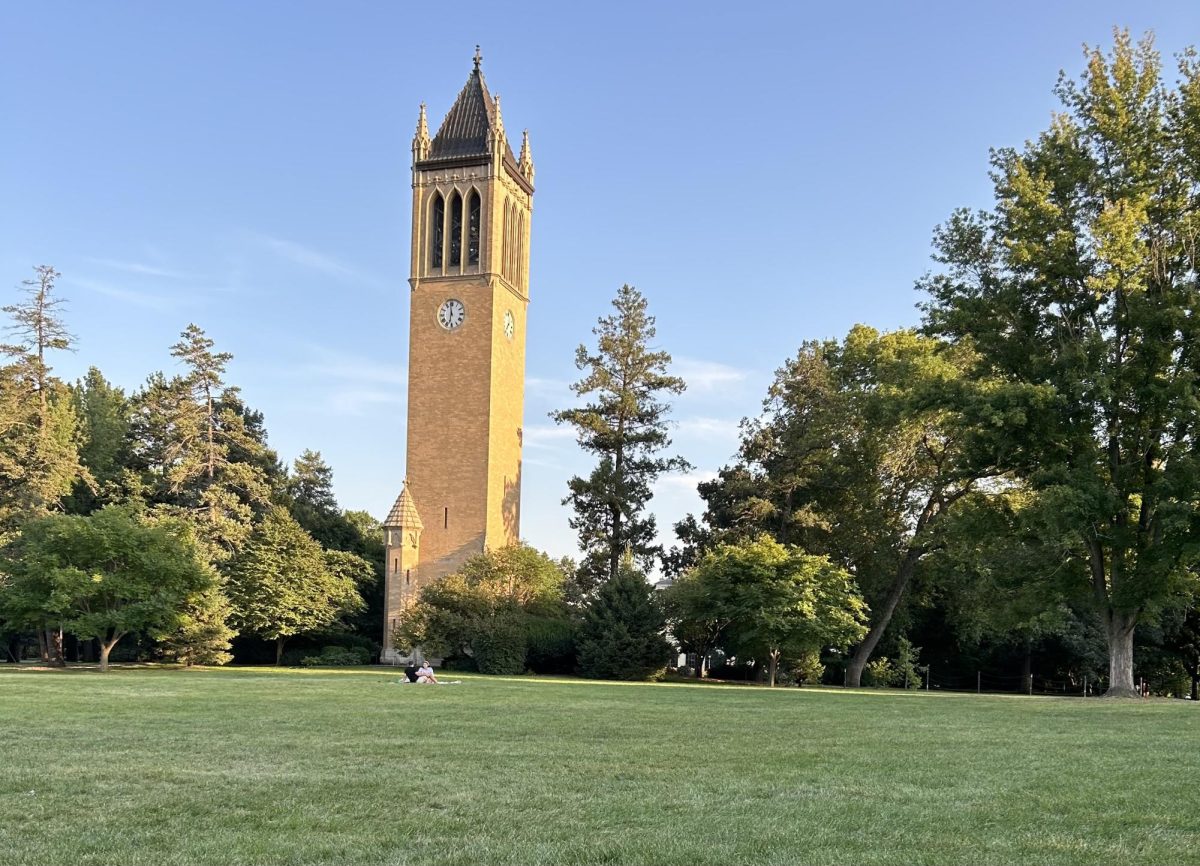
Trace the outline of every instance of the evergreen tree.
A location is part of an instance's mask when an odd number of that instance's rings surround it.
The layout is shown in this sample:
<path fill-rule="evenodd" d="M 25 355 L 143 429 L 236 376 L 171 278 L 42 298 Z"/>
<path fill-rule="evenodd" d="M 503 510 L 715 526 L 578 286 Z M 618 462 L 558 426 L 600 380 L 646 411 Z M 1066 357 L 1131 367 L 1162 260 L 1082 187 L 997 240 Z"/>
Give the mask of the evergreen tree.
<path fill-rule="evenodd" d="M 79 478 L 65 504 L 70 513 L 87 514 L 106 504 L 122 499 L 121 480 L 129 461 L 130 407 L 124 392 L 107 381 L 98 368 L 90 367 L 86 376 L 71 387 L 73 407 L 79 421 L 80 459 L 90 478 Z"/>
<path fill-rule="evenodd" d="M 0 346 L 0 352 L 11 360 L 0 368 L 0 543 L 12 538 L 23 523 L 55 511 L 77 480 L 88 476 L 79 461 L 77 420 L 67 387 L 51 374 L 48 356 L 51 352 L 71 349 L 73 339 L 60 316 L 64 301 L 53 294 L 59 273 L 48 265 L 35 267 L 36 278 L 21 282 L 25 300 L 0 308 L 11 317 L 12 323 L 7 329 L 13 341 Z M 61 625 L 37 632 L 44 660 L 63 665 Z"/>
<path fill-rule="evenodd" d="M 36 279 L 22 281 L 24 301 L 1 308 L 13 321 L 7 329 L 14 341 L 0 346 L 0 351 L 11 359 L 0 370 L 0 541 L 9 536 L 23 520 L 42 516 L 59 507 L 62 498 L 85 472 L 80 465 L 77 444 L 77 419 L 66 387 L 52 375 L 47 356 L 53 351 L 71 350 L 73 339 L 60 316 L 64 300 L 54 296 L 55 281 L 60 275 L 50 266 L 35 267 Z"/>
<path fill-rule="evenodd" d="M 260 416 L 247 410 L 236 388 L 225 384 L 222 377 L 230 354 L 213 352 L 212 343 L 196 325 L 190 325 L 171 352 L 189 368 L 186 375 L 170 379 L 156 372 L 133 400 L 131 431 L 134 468 L 138 471 L 129 481 L 131 492 L 161 510 L 191 522 L 210 562 L 223 562 L 239 549 L 249 535 L 255 514 L 266 508 L 271 500 L 267 469 L 277 461 L 266 446 Z"/>
<path fill-rule="evenodd" d="M 652 587 L 634 566 L 631 555 L 620 560 L 617 575 L 601 584 L 584 612 L 577 639 L 578 670 L 580 675 L 591 678 L 627 680 L 644 680 L 661 673 L 669 662 L 672 650 L 664 636 L 665 616 Z"/>
<path fill-rule="evenodd" d="M 650 348 L 656 333 L 654 317 L 647 315 L 647 301 L 637 289 L 624 284 L 613 302 L 615 313 L 601 318 L 593 332 L 598 339 L 594 352 L 584 345 L 577 348 L 575 364 L 585 375 L 571 387 L 577 396 L 592 399 L 581 407 L 550 413 L 555 422 L 574 425 L 580 446 L 600 459 L 589 478 L 575 477 L 568 482 L 570 493 L 563 501 L 575 510 L 569 525 L 578 532 L 584 557 L 578 568 L 578 581 L 593 584 L 618 576 L 621 554 L 628 549 L 644 569 L 652 568 L 662 549 L 655 543 L 656 532 L 654 516 L 645 514 L 653 482 L 663 473 L 691 469 L 682 457 L 664 457 L 660 454 L 671 445 L 666 417 L 670 407 L 661 397 L 684 392 L 686 385 L 681 378 L 666 374 L 671 359 L 668 353 Z"/>

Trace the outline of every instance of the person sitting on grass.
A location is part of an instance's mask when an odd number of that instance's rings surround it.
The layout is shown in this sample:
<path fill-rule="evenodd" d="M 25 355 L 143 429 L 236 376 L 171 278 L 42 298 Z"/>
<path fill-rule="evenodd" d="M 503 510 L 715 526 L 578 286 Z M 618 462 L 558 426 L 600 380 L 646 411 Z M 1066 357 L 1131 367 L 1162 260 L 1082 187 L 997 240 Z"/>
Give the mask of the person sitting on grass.
<path fill-rule="evenodd" d="M 418 679 L 417 667 L 414 661 L 410 661 L 404 669 L 404 675 L 408 683 L 416 683 Z"/>
<path fill-rule="evenodd" d="M 428 661 L 425 661 L 417 672 L 417 683 L 427 683 L 438 684 L 433 670 Z"/>

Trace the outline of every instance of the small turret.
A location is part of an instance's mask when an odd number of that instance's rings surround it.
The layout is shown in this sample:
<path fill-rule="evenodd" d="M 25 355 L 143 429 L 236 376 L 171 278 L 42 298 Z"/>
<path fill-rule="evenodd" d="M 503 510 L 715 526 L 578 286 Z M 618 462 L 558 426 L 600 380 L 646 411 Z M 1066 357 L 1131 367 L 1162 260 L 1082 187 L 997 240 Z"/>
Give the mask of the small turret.
<path fill-rule="evenodd" d="M 518 166 L 523 176 L 532 184 L 534 180 L 534 165 L 529 140 L 529 133 L 527 128 L 523 132 L 523 137 Z"/>
<path fill-rule="evenodd" d="M 418 123 L 412 145 L 414 163 L 428 158 L 431 142 L 428 126 L 425 103 L 420 104 Z"/>
<path fill-rule="evenodd" d="M 400 615 L 416 598 L 420 586 L 418 578 L 420 534 L 424 528 L 406 479 L 401 493 L 383 522 L 385 549 L 385 624 L 383 660 L 394 661 L 401 657 L 394 647 L 392 633 Z"/>

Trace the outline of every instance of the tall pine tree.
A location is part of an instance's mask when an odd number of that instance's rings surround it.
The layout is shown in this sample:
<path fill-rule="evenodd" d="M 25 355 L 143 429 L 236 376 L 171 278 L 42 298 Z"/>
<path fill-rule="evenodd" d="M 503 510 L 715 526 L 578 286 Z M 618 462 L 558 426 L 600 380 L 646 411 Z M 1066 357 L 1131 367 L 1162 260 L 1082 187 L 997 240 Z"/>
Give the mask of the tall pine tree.
<path fill-rule="evenodd" d="M 585 374 L 571 389 L 581 398 L 591 398 L 583 406 L 550 413 L 555 422 L 575 427 L 580 445 L 599 459 L 589 478 L 575 477 L 568 482 L 570 494 L 563 501 L 575 510 L 569 525 L 578 532 L 584 557 L 576 579 L 593 584 L 618 576 L 622 554 L 627 548 L 642 568 L 651 569 L 662 552 L 656 542 L 655 516 L 644 513 L 655 481 L 662 473 L 691 469 L 689 462 L 678 456 L 661 456 L 671 443 L 666 419 L 670 408 L 663 396 L 680 394 L 687 388 L 683 379 L 668 374 L 670 354 L 650 347 L 656 334 L 655 319 L 647 313 L 647 301 L 636 288 L 624 284 L 613 301 L 614 313 L 600 319 L 593 332 L 598 339 L 594 351 L 581 344 L 576 351 L 576 367 Z"/>

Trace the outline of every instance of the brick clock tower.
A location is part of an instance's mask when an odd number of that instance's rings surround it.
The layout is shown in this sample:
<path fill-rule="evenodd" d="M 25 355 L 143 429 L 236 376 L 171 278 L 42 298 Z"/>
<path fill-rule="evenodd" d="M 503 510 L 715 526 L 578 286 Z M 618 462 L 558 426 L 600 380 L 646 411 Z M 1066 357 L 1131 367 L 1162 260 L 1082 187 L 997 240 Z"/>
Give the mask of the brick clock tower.
<path fill-rule="evenodd" d="M 396 618 L 421 587 L 457 569 L 471 556 L 519 541 L 521 461 L 530 223 L 534 172 L 527 131 L 516 157 L 504 129 L 499 98 L 489 95 L 477 47 L 472 73 L 434 136 L 430 138 L 425 107 L 422 103 L 413 143 L 412 183 L 413 189 L 406 474 L 404 486 L 384 524 L 387 555 L 383 662 L 401 659 L 391 640 Z"/>

